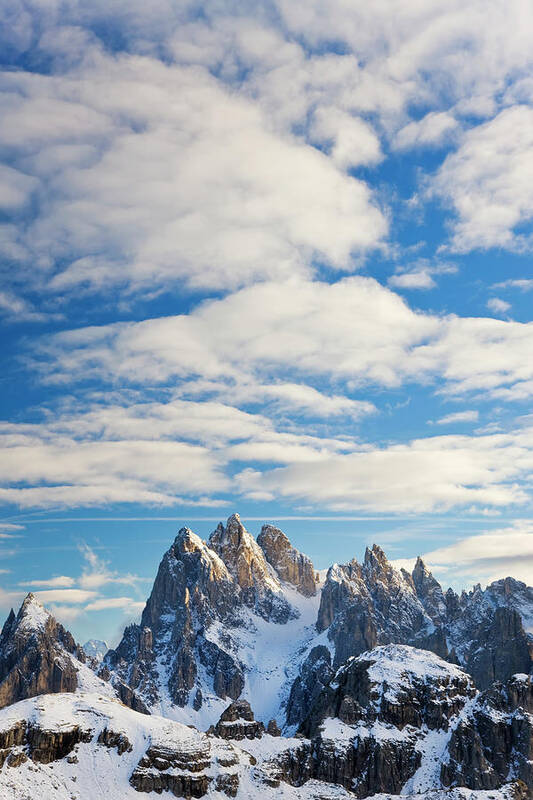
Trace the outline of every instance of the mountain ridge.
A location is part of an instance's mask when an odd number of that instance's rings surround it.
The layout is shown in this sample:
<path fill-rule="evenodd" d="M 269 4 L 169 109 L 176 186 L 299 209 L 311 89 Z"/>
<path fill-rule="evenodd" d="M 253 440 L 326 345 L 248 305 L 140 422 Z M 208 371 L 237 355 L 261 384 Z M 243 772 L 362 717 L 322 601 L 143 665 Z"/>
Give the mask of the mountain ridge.
<path fill-rule="evenodd" d="M 31 797 L 46 784 L 50 798 L 90 800 L 94 780 L 111 800 L 133 796 L 131 792 L 171 792 L 177 796 L 250 798 L 258 795 L 296 800 L 345 800 L 379 794 L 379 800 L 401 795 L 426 800 L 467 800 L 460 787 L 468 787 L 468 800 L 529 800 L 533 793 L 532 588 L 510 577 L 462 594 L 444 590 L 419 557 L 411 572 L 393 567 L 380 546 L 367 547 L 362 564 L 355 559 L 317 574 L 309 558 L 295 549 L 280 528 L 265 524 L 255 540 L 234 513 L 205 542 L 188 528 L 181 528 L 162 560 L 139 624 L 127 626 L 120 644 L 100 662 L 89 656 L 30 592 L 16 615 L 11 610 L 0 634 L 0 767 L 0 782 L 16 796 Z M 54 779 L 50 785 L 39 764 L 54 763 Z M 69 789 L 80 761 L 78 795 Z"/>

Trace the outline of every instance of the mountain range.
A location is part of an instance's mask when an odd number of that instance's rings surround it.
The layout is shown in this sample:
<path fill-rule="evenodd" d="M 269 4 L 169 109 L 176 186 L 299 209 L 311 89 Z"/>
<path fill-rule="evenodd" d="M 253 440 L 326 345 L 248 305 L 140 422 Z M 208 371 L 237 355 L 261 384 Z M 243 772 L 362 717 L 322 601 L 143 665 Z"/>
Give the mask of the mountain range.
<path fill-rule="evenodd" d="M 10 612 L 0 637 L 0 796 L 93 800 L 95 787 L 110 800 L 122 800 L 137 792 L 167 792 L 186 797 L 269 797 L 318 799 L 421 794 L 431 798 L 523 798 L 533 796 L 533 588 L 509 577 L 468 592 L 444 591 L 419 557 L 412 572 L 394 569 L 379 546 L 367 548 L 362 564 L 354 560 L 318 573 L 309 558 L 295 549 L 281 529 L 265 524 L 256 540 L 235 513 L 204 542 L 188 528 L 181 529 L 162 559 L 139 624 L 128 625 L 118 646 L 103 655 L 104 643 L 92 639 L 83 649 L 30 593 L 17 614 Z"/>

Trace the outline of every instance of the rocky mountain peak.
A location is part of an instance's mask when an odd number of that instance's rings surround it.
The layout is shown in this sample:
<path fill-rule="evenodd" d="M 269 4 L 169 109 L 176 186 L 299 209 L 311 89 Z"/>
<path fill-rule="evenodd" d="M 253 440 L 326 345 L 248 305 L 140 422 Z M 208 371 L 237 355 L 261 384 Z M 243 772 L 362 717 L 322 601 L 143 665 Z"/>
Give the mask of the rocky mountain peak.
<path fill-rule="evenodd" d="M 447 603 L 439 583 L 428 569 L 420 556 L 418 556 L 412 574 L 412 579 L 416 593 L 421 602 L 434 624 L 439 624 L 446 618 L 447 612 Z"/>
<path fill-rule="evenodd" d="M 380 567 L 389 565 L 388 559 L 380 546 L 373 543 L 372 548 L 366 547 L 364 559 L 364 566 L 373 568 Z"/>
<path fill-rule="evenodd" d="M 287 536 L 278 528 L 272 525 L 266 524 L 262 528 L 257 540 L 268 562 L 273 566 L 281 580 L 292 585 L 304 596 L 312 596 L 316 594 L 316 584 L 314 567 L 310 559 L 292 546 Z"/>
<path fill-rule="evenodd" d="M 248 605 L 252 596 L 255 602 L 257 594 L 269 590 L 275 593 L 279 593 L 281 589 L 279 581 L 268 564 L 262 549 L 243 525 L 238 514 L 233 514 L 228 518 L 226 526 L 221 521 L 209 539 L 209 547 L 218 554 L 243 591 L 245 601 Z"/>
<path fill-rule="evenodd" d="M 17 616 L 17 626 L 27 630 L 44 630 L 48 622 L 52 619 L 51 614 L 47 611 L 34 594 L 30 591 L 26 596 L 21 606 Z"/>
<path fill-rule="evenodd" d="M 78 646 L 70 633 L 64 629 L 42 605 L 33 593 L 29 593 L 24 600 L 16 616 L 12 609 L 4 625 L 0 637 L 0 708 L 22 699 L 46 692 L 74 691 L 77 685 L 76 669 L 71 656 L 82 662 L 85 657 L 82 649 Z"/>

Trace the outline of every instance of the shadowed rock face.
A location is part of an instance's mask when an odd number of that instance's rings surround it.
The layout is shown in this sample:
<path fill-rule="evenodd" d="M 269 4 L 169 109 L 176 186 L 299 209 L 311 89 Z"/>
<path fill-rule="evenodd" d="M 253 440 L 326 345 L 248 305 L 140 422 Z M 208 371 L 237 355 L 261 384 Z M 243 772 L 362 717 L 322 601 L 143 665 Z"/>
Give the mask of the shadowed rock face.
<path fill-rule="evenodd" d="M 86 655 L 82 647 L 77 644 L 72 636 L 38 601 L 31 592 L 24 601 L 17 615 L 11 610 L 0 635 L 0 708 L 37 695 L 73 692 L 78 688 L 78 671 L 86 661 Z M 104 668 L 99 677 L 106 682 L 110 680 L 115 691 L 122 703 L 142 713 L 149 713 L 145 705 L 132 689 Z M 89 667 L 94 668 L 98 666 L 94 660 L 89 659 Z"/>
<path fill-rule="evenodd" d="M 222 714 L 216 725 L 210 730 L 217 736 L 223 739 L 235 740 L 254 739 L 260 739 L 265 732 L 265 727 L 263 723 L 255 720 L 253 712 L 249 703 L 244 700 L 238 700 L 230 705 Z"/>
<path fill-rule="evenodd" d="M 286 717 L 288 726 L 298 726 L 306 716 L 316 701 L 320 693 L 333 677 L 334 673 L 331 663 L 331 656 L 328 648 L 323 645 L 319 645 L 313 648 L 301 667 L 300 674 L 293 683 L 287 705 Z"/>
<path fill-rule="evenodd" d="M 469 676 L 431 653 L 400 645 L 387 645 L 350 659 L 319 692 L 298 731 L 310 741 L 282 754 L 278 765 L 286 779 L 297 784 L 311 778 L 342 785 L 361 798 L 381 792 L 399 794 L 421 766 L 424 749 L 422 743 L 426 736 L 442 743 L 442 750 L 449 736 L 449 731 L 476 691 Z"/>
<path fill-rule="evenodd" d="M 479 693 L 466 673 L 432 654 L 405 646 L 387 645 L 349 660 L 320 692 L 300 728 L 306 739 L 297 746 L 291 745 L 274 760 L 279 776 L 296 785 L 313 778 L 342 785 L 362 798 L 381 792 L 396 794 L 414 792 L 429 788 L 462 786 L 471 789 L 498 789 L 511 779 L 521 781 L 526 797 L 533 789 L 533 690 L 530 675 L 517 675 L 506 684 L 496 683 L 487 691 Z"/>
<path fill-rule="evenodd" d="M 292 546 L 289 540 L 282 531 L 271 525 L 264 525 L 258 537 L 257 542 L 263 551 L 268 562 L 273 566 L 281 580 L 292 585 L 304 596 L 312 596 L 316 594 L 315 572 L 311 560 Z"/>
<path fill-rule="evenodd" d="M 445 786 L 467 786 L 474 789 L 494 789 L 503 785 L 511 773 L 513 777 L 522 780 L 533 793 L 533 690 L 531 676 L 517 675 L 505 684 L 496 683 L 488 690 L 480 694 L 467 718 L 453 730 L 448 749 L 448 758 L 442 766 L 441 779 Z"/>
<path fill-rule="evenodd" d="M 484 591 L 477 587 L 469 594 L 456 595 L 450 588 L 445 595 L 440 586 L 419 557 L 411 575 L 404 570 L 396 571 L 388 561 L 380 547 L 375 545 L 366 551 L 363 565 L 354 560 L 345 565 L 335 565 L 329 569 L 322 593 L 317 625 L 318 632 L 325 630 L 335 649 L 334 667 L 340 666 L 346 659 L 379 645 L 395 642 L 427 649 L 448 660 L 462 665 L 471 675 L 479 688 L 486 688 L 495 680 L 506 680 L 515 672 L 530 672 L 532 665 L 533 640 L 524 630 L 521 614 L 533 614 L 533 589 L 518 581 L 507 579 L 493 583 Z"/>
<path fill-rule="evenodd" d="M 76 643 L 70 633 L 63 628 L 41 605 L 31 592 L 24 601 L 17 615 L 12 610 L 5 623 L 0 638 L 0 708 L 11 704 L 23 699 L 41 694 L 74 691 L 77 686 L 77 673 L 69 654 L 73 655 L 79 660 L 84 661 L 85 657 L 82 649 Z"/>
<path fill-rule="evenodd" d="M 264 619 L 282 624 L 297 614 L 284 597 L 279 579 L 266 560 L 263 552 L 235 514 L 215 529 L 207 544 L 187 528 L 180 530 L 172 546 L 162 559 L 152 591 L 142 615 L 141 626 L 129 625 L 117 650 L 109 652 L 105 661 L 127 683 L 139 691 L 149 704 L 157 702 L 162 689 L 168 691 L 173 702 L 183 708 L 194 694 L 194 707 L 197 711 L 203 703 L 202 692 L 198 685 L 199 672 L 207 676 L 209 687 L 218 697 L 236 700 L 244 688 L 244 669 L 237 657 L 231 654 L 229 632 L 243 625 L 242 610 L 250 610 Z M 221 626 L 228 634 L 226 646 L 221 646 L 207 634 L 212 624 Z M 165 685 L 161 685 L 158 663 L 164 665 L 166 674 Z"/>

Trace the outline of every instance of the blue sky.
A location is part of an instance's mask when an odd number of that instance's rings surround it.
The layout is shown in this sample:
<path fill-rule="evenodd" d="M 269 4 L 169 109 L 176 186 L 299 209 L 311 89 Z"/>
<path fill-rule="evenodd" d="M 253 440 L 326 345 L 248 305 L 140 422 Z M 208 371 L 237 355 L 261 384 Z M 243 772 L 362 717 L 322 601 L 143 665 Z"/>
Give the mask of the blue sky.
<path fill-rule="evenodd" d="M 1 331 L 3 354 L 0 490 L 0 610 L 5 613 L 31 587 L 81 639 L 93 634 L 115 639 L 124 623 L 139 614 L 162 553 L 183 523 L 207 537 L 217 522 L 237 509 L 255 534 L 263 520 L 277 522 L 319 568 L 363 554 L 365 545 L 377 540 L 399 564 L 422 552 L 442 582 L 459 588 L 510 574 L 532 583 L 533 527 L 531 516 L 533 353 L 533 100 L 532 59 L 533 9 L 521 0 L 480 2 L 385 0 L 372 4 L 311 0 L 303 7 L 293 3 L 55 2 L 11 2 L 2 12 L 0 168 Z"/>

